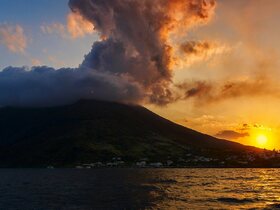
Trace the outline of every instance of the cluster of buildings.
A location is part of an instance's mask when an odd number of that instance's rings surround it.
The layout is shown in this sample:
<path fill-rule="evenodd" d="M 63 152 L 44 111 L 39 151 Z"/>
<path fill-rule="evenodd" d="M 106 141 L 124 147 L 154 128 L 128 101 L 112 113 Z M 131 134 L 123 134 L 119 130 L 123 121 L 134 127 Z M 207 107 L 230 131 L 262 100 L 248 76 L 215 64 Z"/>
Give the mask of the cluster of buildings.
<path fill-rule="evenodd" d="M 76 168 L 119 168 L 124 167 L 147 168 L 153 168 L 176 167 L 186 167 L 199 166 L 203 167 L 220 166 L 220 167 L 233 165 L 238 166 L 248 166 L 252 165 L 256 162 L 261 161 L 280 160 L 280 152 L 276 151 L 271 151 L 265 150 L 262 152 L 249 152 L 241 154 L 236 154 L 234 155 L 230 154 L 223 157 L 216 158 L 208 157 L 200 155 L 196 155 L 191 153 L 186 154 L 185 158 L 181 158 L 174 160 L 170 159 L 159 161 L 154 161 L 156 162 L 151 161 L 147 158 L 140 159 L 139 161 L 131 162 L 127 162 L 123 160 L 119 157 L 114 157 L 111 161 L 105 162 L 99 162 L 77 165 Z"/>
<path fill-rule="evenodd" d="M 154 161 L 156 162 L 151 161 L 150 162 L 148 158 L 139 159 L 141 160 L 134 162 L 126 162 L 124 161 L 120 158 L 113 158 L 112 161 L 106 162 L 98 162 L 85 164 L 77 165 L 76 168 L 102 168 L 109 167 L 107 168 L 118 167 L 125 167 L 146 168 L 158 168 L 171 167 L 175 167 L 186 166 L 192 163 L 199 163 L 201 162 L 208 163 L 212 161 L 216 161 L 216 159 L 209 158 L 202 156 L 194 156 L 194 157 L 186 159 L 187 160 L 180 158 L 179 160 L 173 161 L 174 160 Z"/>
<path fill-rule="evenodd" d="M 95 168 L 112 167 L 124 167 L 125 165 L 125 160 L 124 162 L 121 158 L 117 157 L 115 158 L 113 158 L 112 161 L 108 162 L 101 162 L 101 161 L 93 163 L 84 164 L 76 166 L 76 168 L 80 169 L 83 168 Z"/>

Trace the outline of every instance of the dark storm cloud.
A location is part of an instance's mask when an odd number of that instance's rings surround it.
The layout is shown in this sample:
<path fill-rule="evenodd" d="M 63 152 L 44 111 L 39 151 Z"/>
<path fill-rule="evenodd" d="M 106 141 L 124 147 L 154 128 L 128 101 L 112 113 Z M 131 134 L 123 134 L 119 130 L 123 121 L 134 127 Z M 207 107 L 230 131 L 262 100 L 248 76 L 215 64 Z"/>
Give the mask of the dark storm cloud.
<path fill-rule="evenodd" d="M 93 98 L 102 100 L 123 101 L 134 101 L 141 97 L 141 90 L 132 82 L 125 78 L 115 77 L 111 75 L 101 74 L 97 72 L 78 69 L 60 69 L 56 70 L 48 67 L 34 67 L 31 69 L 9 67 L 0 72 L 0 102 L 1 106 L 7 106 L 11 105 L 22 106 L 47 106 L 60 105 L 70 103 L 82 98 L 87 99 Z"/>

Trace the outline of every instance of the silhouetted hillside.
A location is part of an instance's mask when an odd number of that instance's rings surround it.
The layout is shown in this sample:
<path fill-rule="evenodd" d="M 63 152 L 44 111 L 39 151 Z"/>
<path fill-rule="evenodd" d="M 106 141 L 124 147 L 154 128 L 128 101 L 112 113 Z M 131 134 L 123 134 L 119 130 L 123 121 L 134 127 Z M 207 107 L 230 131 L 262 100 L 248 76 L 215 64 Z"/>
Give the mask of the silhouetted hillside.
<path fill-rule="evenodd" d="M 117 103 L 89 100 L 82 100 L 72 105 L 49 108 L 13 108 L 9 107 L 0 109 L 0 166 L 43 166 L 47 165 L 70 166 L 78 163 L 109 160 L 113 157 L 121 157 L 128 161 L 134 161 L 143 158 L 148 158 L 152 160 L 165 160 L 168 158 L 178 159 L 184 157 L 185 153 L 194 152 L 198 153 L 202 152 L 208 155 L 218 156 L 232 152 L 240 152 L 255 148 L 248 147 L 228 141 L 220 140 L 173 123 L 140 106 L 126 105 Z"/>

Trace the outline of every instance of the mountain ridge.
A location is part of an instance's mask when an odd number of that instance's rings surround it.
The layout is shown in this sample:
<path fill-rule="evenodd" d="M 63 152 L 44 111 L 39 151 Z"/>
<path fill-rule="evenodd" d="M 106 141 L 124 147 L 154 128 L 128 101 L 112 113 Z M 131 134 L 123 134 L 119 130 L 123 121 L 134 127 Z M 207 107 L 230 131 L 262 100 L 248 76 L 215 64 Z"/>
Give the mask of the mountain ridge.
<path fill-rule="evenodd" d="M 0 166 L 38 166 L 51 164 L 64 166 L 69 165 L 73 165 L 81 162 L 98 161 L 107 161 L 114 157 L 121 157 L 129 161 L 135 161 L 142 158 L 148 158 L 152 160 L 165 160 L 169 157 L 176 159 L 180 159 L 189 151 L 209 153 L 219 156 L 225 153 L 240 153 L 252 150 L 257 150 L 257 148 L 242 145 L 238 143 L 223 140 L 204 134 L 174 123 L 150 111 L 144 107 L 137 105 L 130 105 L 113 102 L 109 102 L 94 100 L 81 100 L 76 103 L 58 107 L 34 108 L 20 107 L 22 108 L 10 107 L 0 108 Z"/>

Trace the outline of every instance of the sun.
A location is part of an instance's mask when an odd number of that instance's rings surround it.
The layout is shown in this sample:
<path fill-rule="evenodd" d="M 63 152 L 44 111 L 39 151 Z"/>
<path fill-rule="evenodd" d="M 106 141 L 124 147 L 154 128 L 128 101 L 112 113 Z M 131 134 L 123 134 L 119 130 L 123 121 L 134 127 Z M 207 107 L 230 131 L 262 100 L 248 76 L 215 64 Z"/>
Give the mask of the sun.
<path fill-rule="evenodd" d="M 262 147 L 266 145 L 268 141 L 268 139 L 266 135 L 262 134 L 261 134 L 259 135 L 258 135 L 256 139 L 258 146 L 262 146 Z"/>

